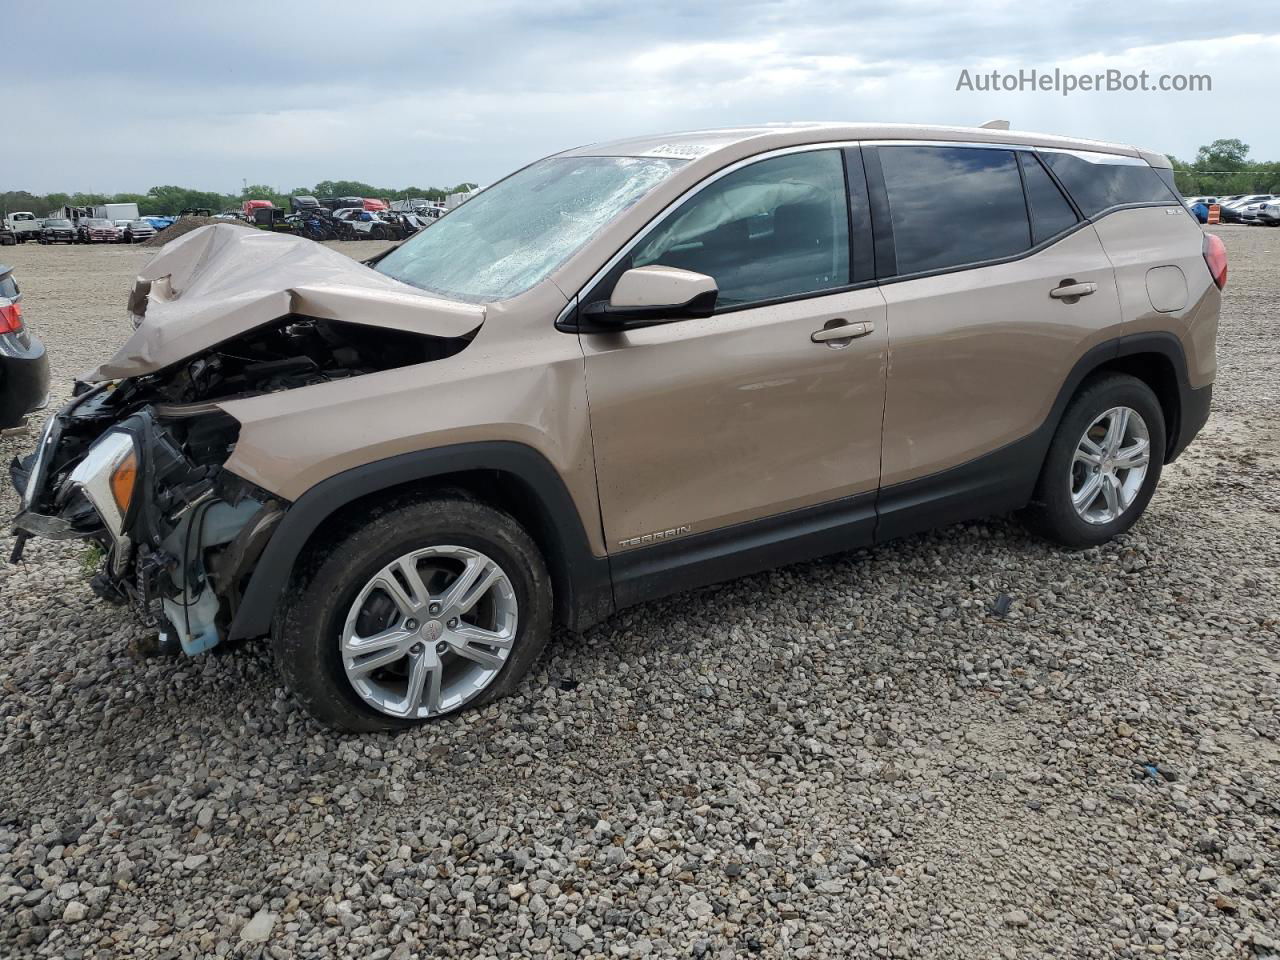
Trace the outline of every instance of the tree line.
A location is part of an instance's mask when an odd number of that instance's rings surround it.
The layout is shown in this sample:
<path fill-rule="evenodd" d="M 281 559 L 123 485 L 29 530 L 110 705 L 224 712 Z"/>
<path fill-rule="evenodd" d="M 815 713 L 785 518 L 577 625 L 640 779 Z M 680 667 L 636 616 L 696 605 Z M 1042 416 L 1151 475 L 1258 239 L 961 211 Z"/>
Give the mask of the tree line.
<path fill-rule="evenodd" d="M 237 194 L 226 194 L 171 185 L 153 187 L 144 194 L 53 193 L 42 195 L 21 191 L 0 192 L 0 209 L 5 211 L 28 210 L 43 215 L 65 206 L 88 206 L 119 202 L 136 202 L 142 215 L 176 214 L 184 209 L 207 208 L 216 212 L 239 207 L 246 199 L 265 199 L 287 209 L 289 196 L 306 195 L 321 197 L 357 196 L 390 199 L 422 198 L 441 202 L 448 194 L 474 189 L 477 184 L 466 182 L 447 188 L 427 187 L 386 188 L 355 181 L 322 181 L 311 187 L 298 187 L 287 193 L 265 185 L 248 185 Z M 1258 161 L 1249 159 L 1250 146 L 1236 138 L 1216 140 L 1199 148 L 1193 161 L 1185 161 L 1170 155 L 1177 185 L 1183 196 L 1206 195 L 1219 196 L 1252 193 L 1280 193 L 1280 161 Z"/>
<path fill-rule="evenodd" d="M 0 192 L 0 209 L 7 211 L 30 211 L 42 216 L 66 206 L 90 206 L 111 203 L 137 202 L 141 215 L 177 214 L 184 209 L 208 208 L 216 212 L 238 208 L 247 199 L 270 199 L 276 206 L 287 208 L 289 196 L 308 195 L 319 197 L 363 197 L 387 199 L 424 199 L 442 202 L 448 194 L 474 189 L 477 184 L 465 182 L 449 188 L 419 187 L 394 188 L 378 187 L 357 181 L 323 181 L 311 187 L 299 187 L 287 193 L 265 185 L 248 185 L 237 194 L 227 194 L 170 185 L 152 187 L 145 193 L 52 193 L 41 195 L 19 190 Z"/>
<path fill-rule="evenodd" d="M 1221 196 L 1263 193 L 1280 194 L 1280 161 L 1251 161 L 1248 156 L 1251 147 L 1238 138 L 1216 140 L 1199 148 L 1194 160 L 1186 162 L 1170 155 L 1177 185 L 1183 196 Z"/>

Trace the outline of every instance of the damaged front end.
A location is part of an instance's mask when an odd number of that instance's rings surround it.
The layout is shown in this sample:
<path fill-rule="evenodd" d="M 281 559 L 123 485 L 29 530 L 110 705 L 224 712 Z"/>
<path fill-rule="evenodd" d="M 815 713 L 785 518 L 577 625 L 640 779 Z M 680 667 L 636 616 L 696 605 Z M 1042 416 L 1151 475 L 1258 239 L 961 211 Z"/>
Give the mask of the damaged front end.
<path fill-rule="evenodd" d="M 78 396 L 48 421 L 35 452 L 11 465 L 12 480 L 24 498 L 13 525 L 18 538 L 13 558 L 19 560 L 27 537 L 93 540 L 103 547 L 103 567 L 92 583 L 97 594 L 114 602 L 127 602 L 191 654 L 207 651 L 224 637 L 249 573 L 288 505 L 222 468 L 237 441 L 240 424 L 220 407 L 221 402 L 339 380 L 444 357 L 459 350 L 465 342 L 303 317 L 291 318 L 235 339 L 188 362 L 159 373 L 92 386 L 77 384 Z"/>
<path fill-rule="evenodd" d="M 190 405 L 147 402 L 147 387 L 126 382 L 87 389 L 50 420 L 33 455 L 11 464 L 11 477 L 24 498 L 13 525 L 17 539 L 12 560 L 19 560 L 28 536 L 96 541 L 103 549 L 102 569 L 93 577 L 93 590 L 108 601 L 131 604 L 146 623 L 157 624 L 166 638 L 179 641 L 187 653 L 201 653 L 218 643 L 238 599 L 238 588 L 286 506 L 220 468 L 235 442 L 239 424 L 223 412 Z"/>
<path fill-rule="evenodd" d="M 484 313 L 442 309 L 437 302 L 383 286 L 399 285 L 315 244 L 288 248 L 274 242 L 265 247 L 253 232 L 216 227 L 194 232 L 168 246 L 136 284 L 130 307 L 138 325 L 134 335 L 111 361 L 76 384 L 73 400 L 48 420 L 35 451 L 9 466 L 22 503 L 12 525 L 17 538 L 11 560 L 18 562 L 30 537 L 89 540 L 102 546 L 102 567 L 93 580 L 94 591 L 107 600 L 129 605 L 189 654 L 205 652 L 225 637 L 257 560 L 290 504 L 225 469 L 242 425 L 222 407 L 225 402 L 341 381 L 444 358 L 463 350 Z M 228 279 L 226 269 L 248 259 L 262 260 L 264 250 L 296 285 L 275 294 L 263 289 L 261 272 L 248 290 Z M 349 308 L 360 322 L 346 322 L 333 315 Z M 175 361 L 180 339 L 191 353 Z M 307 288 L 307 276 L 326 281 Z"/>

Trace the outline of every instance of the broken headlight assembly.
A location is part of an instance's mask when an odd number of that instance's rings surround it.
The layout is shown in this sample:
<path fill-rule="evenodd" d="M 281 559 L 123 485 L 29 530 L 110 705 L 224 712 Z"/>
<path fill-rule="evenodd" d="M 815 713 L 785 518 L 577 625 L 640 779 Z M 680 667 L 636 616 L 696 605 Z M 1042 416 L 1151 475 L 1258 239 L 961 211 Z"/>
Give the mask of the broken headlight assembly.
<path fill-rule="evenodd" d="M 75 501 L 80 496 L 93 510 L 112 541 L 112 559 L 113 573 L 119 573 L 127 563 L 132 544 L 127 532 L 134 515 L 139 476 L 140 458 L 136 438 L 128 430 L 112 429 L 94 443 L 63 484 L 56 497 L 60 515 L 74 528 L 82 528 L 86 519 L 82 505 Z"/>

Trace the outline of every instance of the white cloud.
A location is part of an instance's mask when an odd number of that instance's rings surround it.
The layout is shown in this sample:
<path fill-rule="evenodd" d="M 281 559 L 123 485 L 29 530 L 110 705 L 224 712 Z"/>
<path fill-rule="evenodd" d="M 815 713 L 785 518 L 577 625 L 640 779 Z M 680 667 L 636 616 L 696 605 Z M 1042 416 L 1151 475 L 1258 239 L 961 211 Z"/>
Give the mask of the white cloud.
<path fill-rule="evenodd" d="M 349 5 L 224 1 L 215 8 L 157 2 L 79 6 L 73 14 L 27 4 L 7 12 L 6 124 L 22 141 L 42 148 L 6 154 L 3 188 L 129 190 L 166 182 L 231 191 L 243 178 L 287 188 L 328 178 L 354 178 L 387 185 L 491 181 L 526 161 L 568 146 L 638 133 L 812 118 L 974 124 L 1000 116 L 1020 128 L 1129 142 L 1186 156 L 1216 136 L 1240 136 L 1258 157 L 1280 157 L 1280 131 L 1262 118 L 1273 112 L 1271 92 L 1280 88 L 1279 36 L 1256 30 L 1268 7 L 1231 5 L 1206 16 L 1203 2 L 1167 0 L 1157 20 L 1141 9 L 1094 0 L 1037 5 L 1008 2 L 956 5 L 938 0 L 850 5 L 829 0 L 688 4 L 659 0 L 641 7 L 574 0 L 451 7 L 384 0 L 351 18 Z M 1054 68 L 1079 71 L 1115 69 L 1212 74 L 1211 94 L 978 93 L 955 90 L 960 69 Z M 60 77 L 41 72 L 53 35 L 69 50 L 105 49 L 110 56 L 59 55 Z"/>

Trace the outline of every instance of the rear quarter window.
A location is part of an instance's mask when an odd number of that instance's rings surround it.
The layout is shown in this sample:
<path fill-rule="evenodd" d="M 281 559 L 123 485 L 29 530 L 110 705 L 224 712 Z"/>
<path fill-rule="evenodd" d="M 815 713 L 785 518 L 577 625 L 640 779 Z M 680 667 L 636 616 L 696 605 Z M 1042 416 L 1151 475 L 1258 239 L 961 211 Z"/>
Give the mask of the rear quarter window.
<path fill-rule="evenodd" d="M 0 279 L 0 299 L 12 299 L 18 296 L 19 290 L 16 282 L 10 274 Z"/>
<path fill-rule="evenodd" d="M 1024 152 L 1019 154 L 1023 168 L 1024 180 L 1031 216 L 1033 243 L 1037 245 L 1070 229 L 1077 223 L 1078 219 L 1071 205 L 1034 155 Z"/>
<path fill-rule="evenodd" d="M 1040 156 L 1062 183 L 1085 215 L 1091 217 L 1115 207 L 1131 204 L 1178 203 L 1177 197 L 1155 170 L 1141 159 L 1119 155 L 1058 152 L 1047 150 L 1040 152 Z"/>

